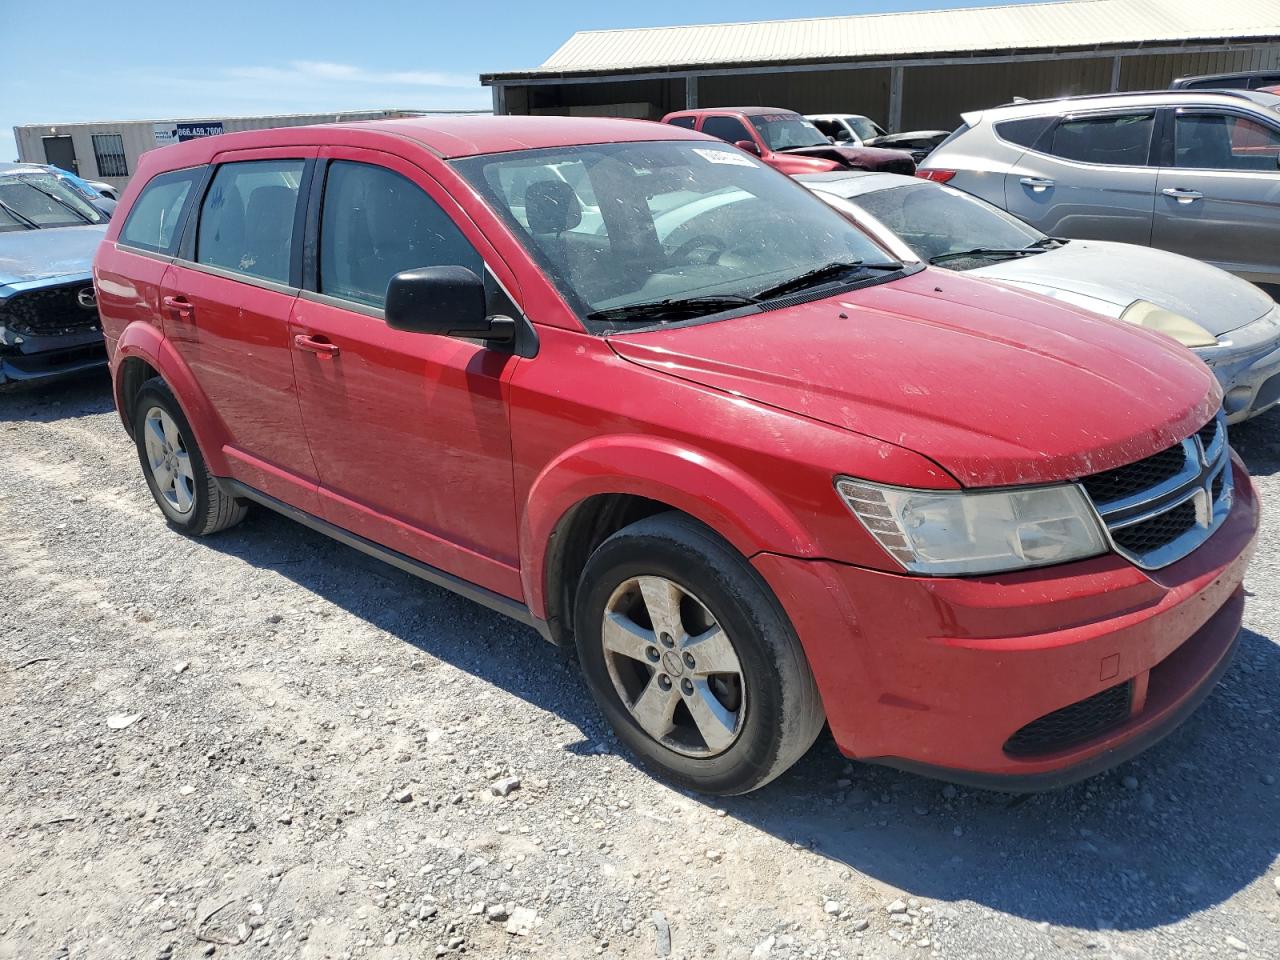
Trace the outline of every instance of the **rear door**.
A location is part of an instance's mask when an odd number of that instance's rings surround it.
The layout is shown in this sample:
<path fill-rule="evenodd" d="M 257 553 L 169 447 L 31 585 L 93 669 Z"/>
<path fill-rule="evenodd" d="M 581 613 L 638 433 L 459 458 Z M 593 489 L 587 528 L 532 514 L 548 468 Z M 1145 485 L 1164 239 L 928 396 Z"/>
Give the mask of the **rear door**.
<path fill-rule="evenodd" d="M 300 287 L 302 202 L 314 163 L 315 148 L 273 148 L 220 154 L 194 216 L 188 222 L 179 253 L 165 279 L 161 297 L 164 331 L 188 366 L 224 424 L 228 440 L 225 450 L 234 478 L 286 502 L 315 513 L 317 475 L 304 432 L 295 384 L 288 318 Z"/>
<path fill-rule="evenodd" d="M 1152 158 L 1155 109 L 1070 113 L 1037 140 L 1035 148 L 1026 150 L 1005 176 L 1006 209 L 1052 236 L 1120 241 L 1145 245 L 1150 242 L 1157 174 Z"/>
<path fill-rule="evenodd" d="M 327 146 L 312 196 L 307 288 L 294 307 L 291 325 L 300 396 L 310 444 L 320 471 L 325 515 L 332 523 L 441 570 L 510 597 L 520 597 L 514 490 L 505 380 L 519 360 L 512 352 L 476 341 L 391 330 L 382 317 L 388 281 L 399 271 L 428 266 L 460 265 L 487 279 L 493 313 L 516 315 L 489 268 L 506 271 L 493 250 L 448 195 L 423 169 L 380 150 Z"/>
<path fill-rule="evenodd" d="M 1273 124 L 1240 109 L 1187 107 L 1167 112 L 1161 170 L 1158 176 L 1152 246 L 1208 261 L 1256 282 L 1280 282 L 1280 160 L 1280 123 Z"/>

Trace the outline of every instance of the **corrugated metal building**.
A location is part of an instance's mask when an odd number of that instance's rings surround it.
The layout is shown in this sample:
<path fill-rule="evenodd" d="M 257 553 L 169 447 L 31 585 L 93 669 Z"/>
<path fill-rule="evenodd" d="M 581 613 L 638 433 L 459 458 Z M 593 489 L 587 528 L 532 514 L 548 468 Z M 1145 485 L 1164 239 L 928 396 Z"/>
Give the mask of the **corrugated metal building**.
<path fill-rule="evenodd" d="M 960 113 L 1021 97 L 1034 98 L 1123 90 L 1165 88 L 1176 76 L 1280 67 L 1280 0 L 1067 0 L 994 7 L 731 24 L 578 32 L 536 69 L 481 75 L 481 82 L 492 87 L 496 113 L 613 115 L 656 119 L 668 111 L 690 107 L 758 104 L 792 108 L 805 113 L 844 112 L 867 114 L 892 130 L 955 127 Z"/>
<path fill-rule="evenodd" d="M 155 147 L 198 137 L 253 129 L 416 116 L 484 112 L 472 110 L 420 110 L 377 109 L 336 113 L 275 115 L 213 119 L 112 121 L 53 124 L 31 124 L 14 127 L 20 161 L 55 164 L 86 179 L 103 181 L 119 188 L 128 182 L 142 153 Z"/>

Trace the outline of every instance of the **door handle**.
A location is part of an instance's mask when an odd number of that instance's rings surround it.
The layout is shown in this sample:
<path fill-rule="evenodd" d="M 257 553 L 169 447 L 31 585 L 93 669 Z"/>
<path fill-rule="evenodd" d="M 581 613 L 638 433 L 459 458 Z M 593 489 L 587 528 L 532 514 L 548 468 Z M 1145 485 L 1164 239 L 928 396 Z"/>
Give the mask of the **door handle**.
<path fill-rule="evenodd" d="M 1164 195 L 1175 199 L 1178 203 L 1185 204 L 1204 198 L 1201 192 L 1185 188 L 1165 188 L 1160 192 Z"/>
<path fill-rule="evenodd" d="M 299 349 L 314 353 L 323 358 L 329 358 L 336 357 L 340 351 L 339 347 L 322 337 L 313 337 L 309 335 L 299 334 L 294 337 L 294 345 Z"/>
<path fill-rule="evenodd" d="M 1037 192 L 1041 192 L 1056 185 L 1054 179 L 1033 176 L 1021 177 L 1019 182 Z"/>
<path fill-rule="evenodd" d="M 190 301 L 183 296 L 179 295 L 167 295 L 162 298 L 163 306 L 174 313 L 181 319 L 189 319 L 193 316 L 194 308 Z"/>

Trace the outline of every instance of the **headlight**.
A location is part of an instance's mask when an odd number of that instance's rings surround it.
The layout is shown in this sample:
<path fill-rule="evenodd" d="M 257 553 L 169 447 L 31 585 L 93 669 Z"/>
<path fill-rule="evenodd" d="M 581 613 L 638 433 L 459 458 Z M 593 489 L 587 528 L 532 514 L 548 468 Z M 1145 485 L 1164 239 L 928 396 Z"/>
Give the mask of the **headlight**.
<path fill-rule="evenodd" d="M 993 573 L 1071 561 L 1105 553 L 1109 549 L 1098 519 L 1080 488 L 1069 484 L 1024 489 L 968 492 L 918 490 L 886 486 L 839 476 L 835 487 L 850 510 L 879 543 L 910 572 L 933 575 L 967 575 Z"/>
<path fill-rule="evenodd" d="M 1217 345 L 1218 339 L 1207 330 L 1190 319 L 1144 300 L 1139 300 L 1129 305 L 1121 315 L 1120 320 L 1160 332 L 1171 337 L 1187 347 L 1205 347 Z"/>

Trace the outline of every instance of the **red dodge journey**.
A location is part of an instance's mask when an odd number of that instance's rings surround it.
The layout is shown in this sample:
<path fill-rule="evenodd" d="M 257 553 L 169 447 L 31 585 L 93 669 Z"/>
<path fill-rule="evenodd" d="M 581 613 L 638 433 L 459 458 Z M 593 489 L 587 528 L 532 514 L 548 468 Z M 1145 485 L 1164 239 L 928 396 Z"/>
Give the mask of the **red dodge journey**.
<path fill-rule="evenodd" d="M 708 793 L 737 794 L 769 783 L 805 753 L 826 723 L 844 754 L 974 784 L 1023 791 L 1069 782 L 1117 763 L 1164 736 L 1193 710 L 1228 665 L 1241 621 L 1243 576 L 1259 519 L 1254 489 L 1227 442 L 1215 377 L 1183 348 L 1159 335 L 955 273 L 899 262 L 801 186 L 731 145 L 670 125 L 588 118 L 466 117 L 286 128 L 215 136 L 146 153 L 98 252 L 94 272 L 120 413 L 160 510 L 175 529 L 197 537 L 229 528 L 258 503 L 533 626 L 553 643 L 576 645 L 587 688 L 629 749 L 674 782 Z"/>

